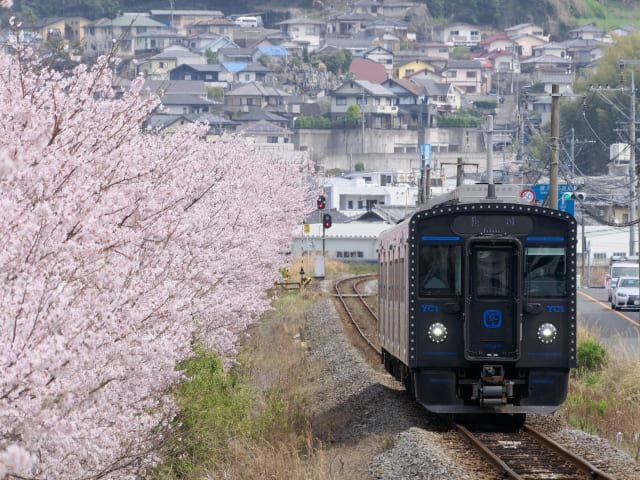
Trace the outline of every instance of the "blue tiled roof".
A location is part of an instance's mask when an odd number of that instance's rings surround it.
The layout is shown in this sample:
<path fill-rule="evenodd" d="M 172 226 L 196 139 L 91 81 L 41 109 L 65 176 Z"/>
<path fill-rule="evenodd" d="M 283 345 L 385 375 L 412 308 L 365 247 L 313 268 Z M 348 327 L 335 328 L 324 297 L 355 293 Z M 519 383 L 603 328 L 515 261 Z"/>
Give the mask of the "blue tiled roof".
<path fill-rule="evenodd" d="M 248 63 L 246 62 L 222 62 L 222 64 L 227 71 L 235 73 L 243 70 L 247 67 Z"/>
<path fill-rule="evenodd" d="M 290 55 L 286 48 L 281 46 L 265 45 L 261 45 L 257 47 L 260 52 L 267 55 L 274 56 L 288 56 Z"/>

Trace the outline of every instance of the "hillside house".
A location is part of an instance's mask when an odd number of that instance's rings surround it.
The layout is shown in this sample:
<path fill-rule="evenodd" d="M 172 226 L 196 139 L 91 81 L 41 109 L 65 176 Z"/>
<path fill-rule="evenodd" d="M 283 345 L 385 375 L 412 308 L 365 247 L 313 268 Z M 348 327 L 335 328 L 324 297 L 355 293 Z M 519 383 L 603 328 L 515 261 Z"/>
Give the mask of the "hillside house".
<path fill-rule="evenodd" d="M 325 21 L 316 20 L 304 17 L 298 17 L 279 22 L 276 24 L 281 30 L 285 34 L 289 37 L 292 42 L 306 48 L 311 52 L 319 48 L 326 34 L 327 25 Z"/>
<path fill-rule="evenodd" d="M 522 57 L 530 57 L 534 55 L 533 49 L 547 44 L 548 42 L 542 38 L 529 34 L 516 35 L 518 36 L 511 37 L 515 44 L 515 52 Z"/>
<path fill-rule="evenodd" d="M 503 34 L 496 35 L 492 35 L 484 38 L 479 42 L 478 47 L 486 52 L 501 51 L 515 51 L 516 47 L 514 40 L 510 38 Z"/>
<path fill-rule="evenodd" d="M 166 28 L 164 24 L 152 19 L 149 15 L 141 13 L 126 13 L 113 19 L 105 18 L 99 19 L 84 26 L 85 46 L 85 54 L 89 56 L 94 57 L 109 53 L 114 46 L 113 42 L 115 39 L 118 43 L 118 53 L 120 57 L 129 58 L 135 56 L 135 38 L 151 30 Z"/>
<path fill-rule="evenodd" d="M 169 29 L 164 28 L 162 29 L 154 29 L 140 34 L 135 38 L 134 45 L 134 51 L 135 55 L 155 54 L 173 46 L 181 46 L 186 45 L 186 37 Z"/>
<path fill-rule="evenodd" d="M 331 92 L 331 108 L 330 113 L 332 121 L 344 116 L 351 105 L 357 105 L 363 115 L 365 128 L 380 129 L 399 128 L 400 124 L 397 116 L 398 108 L 393 92 L 382 86 L 363 80 L 348 80 L 335 90 Z"/>
<path fill-rule="evenodd" d="M 232 20 L 223 18 L 209 18 L 197 22 L 191 25 L 188 29 L 188 35 L 192 36 L 205 33 L 214 34 L 227 37 L 229 40 L 234 41 L 234 32 L 238 27 Z"/>
<path fill-rule="evenodd" d="M 419 60 L 413 60 L 403 64 L 400 64 L 394 68 L 394 78 L 405 78 L 416 72 L 426 70 L 431 72 L 435 72 L 436 68 L 430 63 L 425 61 Z"/>
<path fill-rule="evenodd" d="M 238 48 L 240 47 L 227 37 L 218 34 L 208 33 L 201 33 L 189 37 L 187 42 L 190 49 L 195 52 L 204 55 L 207 50 L 217 54 L 218 50 L 222 48 Z"/>
<path fill-rule="evenodd" d="M 213 87 L 226 87 L 229 83 L 233 81 L 233 75 L 229 73 L 219 64 L 208 64 L 183 64 L 176 67 L 169 72 L 169 79 L 173 81 L 175 80 L 198 81 L 204 82 L 206 86 Z"/>
<path fill-rule="evenodd" d="M 525 35 L 530 35 L 541 39 L 545 42 L 549 42 L 549 36 L 544 34 L 543 28 L 535 24 L 531 23 L 523 23 L 511 27 L 505 28 L 504 32 L 509 38 L 513 38 Z"/>
<path fill-rule="evenodd" d="M 434 30 L 434 36 L 433 40 L 439 41 L 445 44 L 455 46 L 464 46 L 473 47 L 478 45 L 482 38 L 479 27 L 463 23 L 455 23 L 440 27 L 439 27 Z"/>
<path fill-rule="evenodd" d="M 364 52 L 362 56 L 367 59 L 372 60 L 384 66 L 388 77 L 393 77 L 393 60 L 394 56 L 393 51 L 380 46 L 376 46 Z"/>
<path fill-rule="evenodd" d="M 385 67 L 385 66 L 373 60 L 366 58 L 361 58 L 357 57 L 352 60 L 349 71 L 351 72 L 356 80 L 365 80 L 379 84 L 386 80 L 389 76 Z"/>
<path fill-rule="evenodd" d="M 267 86 L 257 82 L 250 82 L 232 89 L 225 93 L 225 103 L 224 107 L 226 112 L 248 112 L 254 109 L 262 109 L 269 108 L 270 111 L 285 111 L 287 99 L 289 94 L 278 88 L 271 86 Z"/>
<path fill-rule="evenodd" d="M 179 115 L 180 114 L 200 114 L 213 112 L 215 103 L 205 98 L 199 96 L 186 94 L 166 94 L 161 97 L 161 102 L 164 108 L 162 113 Z"/>
<path fill-rule="evenodd" d="M 222 19 L 225 15 L 219 10 L 188 10 L 172 9 L 170 10 L 151 10 L 150 13 L 153 19 L 171 28 L 178 33 L 183 35 L 187 35 L 191 26 L 199 22 L 215 18 Z"/>
<path fill-rule="evenodd" d="M 486 93 L 488 90 L 488 81 L 487 77 L 483 75 L 483 65 L 481 61 L 477 60 L 449 60 L 442 72 L 442 77 L 443 81 L 450 83 L 463 92 L 467 94 L 475 94 Z"/>
<path fill-rule="evenodd" d="M 160 80 L 169 78 L 169 72 L 181 64 L 206 64 L 206 58 L 201 55 L 191 52 L 188 48 L 176 45 L 166 48 L 166 49 L 160 53 L 149 58 L 138 65 L 138 72 L 144 74 L 147 78 Z"/>
<path fill-rule="evenodd" d="M 293 151 L 295 146 L 291 139 L 292 131 L 285 127 L 263 120 L 261 120 L 246 127 L 241 130 L 241 134 L 251 142 L 255 149 L 259 150 L 274 151 Z"/>

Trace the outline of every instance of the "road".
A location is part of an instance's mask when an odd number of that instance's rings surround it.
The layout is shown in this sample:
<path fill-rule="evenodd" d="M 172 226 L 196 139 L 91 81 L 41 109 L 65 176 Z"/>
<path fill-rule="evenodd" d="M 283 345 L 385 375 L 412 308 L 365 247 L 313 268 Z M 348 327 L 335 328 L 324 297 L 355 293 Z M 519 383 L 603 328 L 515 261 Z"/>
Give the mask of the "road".
<path fill-rule="evenodd" d="M 605 288 L 578 288 L 578 320 L 579 326 L 599 337 L 612 355 L 618 355 L 631 358 L 640 358 L 640 311 L 613 311 L 607 299 L 607 294 Z"/>

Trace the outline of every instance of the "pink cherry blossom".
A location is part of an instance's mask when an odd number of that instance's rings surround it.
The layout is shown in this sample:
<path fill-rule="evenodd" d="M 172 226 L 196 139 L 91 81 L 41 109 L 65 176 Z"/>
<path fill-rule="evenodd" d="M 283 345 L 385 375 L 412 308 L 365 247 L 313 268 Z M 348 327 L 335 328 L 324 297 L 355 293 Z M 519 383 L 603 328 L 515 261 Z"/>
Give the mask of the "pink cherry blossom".
<path fill-rule="evenodd" d="M 218 142 L 205 141 L 207 126 L 194 125 L 170 134 L 146 130 L 142 124 L 159 99 L 140 90 L 140 78 L 121 97 L 112 92 L 109 58 L 62 75 L 31 61 L 29 53 L 18 48 L 14 55 L 0 55 L 0 214 L 0 418 L 0 478 L 130 478 L 159 460 L 154 452 L 176 409 L 168 393 L 182 375 L 174 367 L 191 353 L 193 340 L 204 341 L 223 355 L 234 355 L 238 336 L 268 308 L 271 300 L 264 293 L 276 281 L 295 226 L 309 210 L 314 196 L 307 159 L 299 154 L 271 155 L 254 149 L 240 138 L 231 135 Z"/>

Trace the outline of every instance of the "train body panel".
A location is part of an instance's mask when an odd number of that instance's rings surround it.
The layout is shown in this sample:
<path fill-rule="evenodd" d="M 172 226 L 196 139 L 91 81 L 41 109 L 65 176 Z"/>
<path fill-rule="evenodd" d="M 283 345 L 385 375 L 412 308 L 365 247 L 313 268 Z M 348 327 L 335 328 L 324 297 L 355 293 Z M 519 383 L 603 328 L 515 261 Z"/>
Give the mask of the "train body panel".
<path fill-rule="evenodd" d="M 450 203 L 414 213 L 410 218 L 380 235 L 379 246 L 379 341 L 385 366 L 428 410 L 444 413 L 504 412 L 509 413 L 541 413 L 555 411 L 566 397 L 569 371 L 576 362 L 576 222 L 570 215 L 555 210 L 519 203 L 486 202 Z"/>

